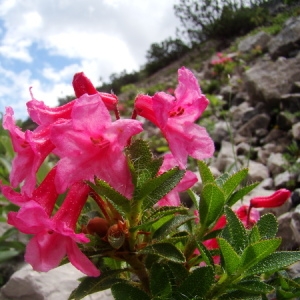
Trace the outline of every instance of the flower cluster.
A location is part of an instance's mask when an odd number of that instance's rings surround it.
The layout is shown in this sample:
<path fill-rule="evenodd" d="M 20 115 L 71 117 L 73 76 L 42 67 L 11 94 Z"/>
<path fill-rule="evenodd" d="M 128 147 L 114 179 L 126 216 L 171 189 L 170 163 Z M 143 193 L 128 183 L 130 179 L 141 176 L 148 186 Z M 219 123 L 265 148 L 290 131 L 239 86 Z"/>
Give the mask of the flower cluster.
<path fill-rule="evenodd" d="M 12 108 L 7 107 L 2 126 L 9 131 L 16 156 L 13 161 L 9 185 L 0 184 L 2 194 L 20 209 L 8 214 L 8 222 L 24 233 L 33 235 L 26 248 L 25 259 L 36 271 L 47 271 L 58 266 L 65 257 L 77 268 L 88 276 L 80 285 L 78 299 L 82 297 L 81 291 L 92 285 L 102 290 L 111 287 L 114 294 L 136 299 L 170 299 L 175 295 L 187 294 L 190 299 L 203 295 L 202 299 L 212 299 L 238 288 L 234 283 L 248 278 L 251 267 L 261 262 L 263 272 L 266 264 L 263 260 L 275 251 L 280 241 L 275 237 L 276 219 L 271 215 L 260 217 L 259 208 L 280 206 L 289 199 L 291 192 L 283 188 L 267 197 L 256 197 L 250 200 L 250 206 L 242 205 L 236 210 L 230 209 L 258 184 L 242 185 L 248 174 L 247 168 L 215 178 L 203 159 L 210 158 L 214 152 L 214 144 L 205 129 L 196 123 L 210 102 L 202 93 L 195 76 L 183 66 L 178 72 L 178 86 L 172 93 L 158 92 L 152 96 L 140 94 L 136 97 L 131 118 L 121 118 L 117 95 L 98 92 L 89 79 L 82 73 L 74 74 L 73 85 L 76 99 L 60 107 L 52 108 L 33 98 L 27 104 L 29 116 L 37 125 L 36 129 L 23 132 L 15 123 Z M 140 116 L 157 126 L 168 143 L 170 152 L 158 157 L 154 157 L 147 143 L 137 136 L 144 131 Z M 202 182 L 200 196 L 191 189 L 199 179 L 192 171 L 187 170 L 189 157 L 196 158 Z M 37 173 L 49 154 L 54 162 L 42 182 L 37 182 Z M 190 284 L 182 280 L 191 276 L 193 283 L 196 279 L 207 280 L 201 291 L 197 289 L 190 293 Z M 179 193 L 187 190 L 194 205 L 190 210 L 181 204 Z M 284 252 L 279 266 L 286 266 L 300 258 L 300 252 L 291 257 Z M 140 280 L 130 286 L 130 280 L 123 281 L 133 273 Z M 105 265 L 104 257 L 113 260 L 125 262 L 126 266 L 118 263 Z M 90 279 L 100 275 L 100 268 L 106 280 Z M 178 271 L 185 275 L 178 277 Z M 259 256 L 251 254 L 261 252 Z"/>
<path fill-rule="evenodd" d="M 83 207 L 92 190 L 85 182 L 98 178 L 106 182 L 118 192 L 129 199 L 133 196 L 133 185 L 124 150 L 130 143 L 132 137 L 143 131 L 141 122 L 135 119 L 137 115 L 143 116 L 159 127 L 169 143 L 171 152 L 164 157 L 164 162 L 159 172 L 161 173 L 176 166 L 186 169 L 188 155 L 198 159 L 211 157 L 214 151 L 214 144 L 204 128 L 194 124 L 208 105 L 208 101 L 201 92 L 196 79 L 188 69 L 182 68 L 179 71 L 179 83 L 174 96 L 161 92 L 153 96 L 139 95 L 135 103 L 134 117 L 130 119 L 121 119 L 117 108 L 118 100 L 116 95 L 98 92 L 87 77 L 82 73 L 75 74 L 73 83 L 76 99 L 60 107 L 52 108 L 33 98 L 27 104 L 29 116 L 38 125 L 36 130 L 23 132 L 15 125 L 12 108 L 7 107 L 3 123 L 4 128 L 9 131 L 16 156 L 13 162 L 10 178 L 11 186 L 2 186 L 2 191 L 6 198 L 20 206 L 20 211 L 9 213 L 8 222 L 24 233 L 34 235 L 27 247 L 25 258 L 36 270 L 46 271 L 58 265 L 62 258 L 67 255 L 72 264 L 87 275 L 98 276 L 99 272 L 96 268 L 78 248 L 77 243 L 86 243 L 90 240 L 82 233 L 75 233 L 76 223 Z M 176 188 L 159 201 L 158 205 L 180 205 L 178 193 L 192 186 L 198 180 L 193 173 L 187 172 Z M 41 184 L 36 183 L 36 174 L 44 160 L 51 153 L 60 158 Z M 66 192 L 67 196 L 59 209 L 55 212 L 54 208 L 58 195 Z M 111 116 L 110 111 L 115 112 L 115 121 Z M 20 186 L 19 193 L 12 189 Z"/>
<path fill-rule="evenodd" d="M 231 62 L 233 58 L 225 56 L 223 53 L 219 52 L 217 54 L 218 59 L 215 59 L 210 62 L 210 64 L 214 66 L 215 65 L 219 65 L 224 64 L 228 62 Z"/>

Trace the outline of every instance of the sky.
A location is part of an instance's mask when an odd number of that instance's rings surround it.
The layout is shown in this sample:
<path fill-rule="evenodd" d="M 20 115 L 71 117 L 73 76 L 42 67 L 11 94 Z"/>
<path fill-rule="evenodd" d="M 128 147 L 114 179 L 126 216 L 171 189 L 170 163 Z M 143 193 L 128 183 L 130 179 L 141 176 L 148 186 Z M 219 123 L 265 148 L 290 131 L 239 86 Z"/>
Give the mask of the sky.
<path fill-rule="evenodd" d="M 15 119 L 27 119 L 26 102 L 31 99 L 29 90 L 31 86 L 34 98 L 42 101 L 49 106 L 53 107 L 58 105 L 58 98 L 74 94 L 71 82 L 74 74 L 83 71 L 91 80 L 95 86 L 101 85 L 101 80 L 109 83 L 109 76 L 113 73 L 119 73 L 124 70 L 130 72 L 139 70 L 142 65 L 146 63 L 146 53 L 152 43 L 160 42 L 170 37 L 176 38 L 176 29 L 180 24 L 179 19 L 175 17 L 173 6 L 178 0 L 25 0 L 0 0 L 0 113 L 4 113 L 6 106 L 11 106 L 15 112 Z"/>

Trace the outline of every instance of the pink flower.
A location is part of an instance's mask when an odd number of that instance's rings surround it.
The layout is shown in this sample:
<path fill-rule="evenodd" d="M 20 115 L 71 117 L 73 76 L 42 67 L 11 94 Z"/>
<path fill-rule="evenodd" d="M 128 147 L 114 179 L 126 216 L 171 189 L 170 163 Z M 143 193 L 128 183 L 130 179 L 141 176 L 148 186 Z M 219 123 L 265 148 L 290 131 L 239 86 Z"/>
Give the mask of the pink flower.
<path fill-rule="evenodd" d="M 20 128 L 16 126 L 13 116 L 14 113 L 11 107 L 7 107 L 6 110 L 3 121 L 3 127 L 9 131 L 14 150 L 17 154 L 12 163 L 12 170 L 10 174 L 10 180 L 12 187 L 16 188 L 21 183 L 24 181 L 24 185 L 22 187 L 22 191 L 30 196 L 31 195 L 36 183 L 36 174 L 40 166 L 48 155 L 55 147 L 49 139 L 49 127 L 40 127 L 33 131 L 22 132 Z"/>
<path fill-rule="evenodd" d="M 66 198 L 57 213 L 51 218 L 41 205 L 36 201 L 29 201 L 17 212 L 10 212 L 8 215 L 8 223 L 14 226 L 24 233 L 35 235 L 26 246 L 25 261 L 31 264 L 34 270 L 39 271 L 48 271 L 58 266 L 66 254 L 72 264 L 81 271 L 89 276 L 99 276 L 100 272 L 86 256 L 81 252 L 76 243 L 86 243 L 90 240 L 83 234 L 76 234 L 74 231 L 79 215 L 87 199 L 90 189 L 86 184 L 79 182 L 71 186 Z"/>
<path fill-rule="evenodd" d="M 160 206 L 178 206 L 180 205 L 180 201 L 179 192 L 181 192 L 185 191 L 193 186 L 198 180 L 196 175 L 192 172 L 188 170 L 187 170 L 184 176 L 176 187 L 160 200 L 156 203 Z M 159 172 L 160 174 L 172 168 L 176 167 L 177 163 L 172 154 L 168 154 L 164 155 L 164 160 Z"/>
<path fill-rule="evenodd" d="M 215 239 L 214 237 L 213 239 L 206 240 L 202 243 L 210 250 L 219 248 L 216 237 Z M 226 226 L 226 219 L 225 215 L 222 215 L 218 220 L 216 224 L 214 226 L 211 231 L 222 229 Z"/>
<path fill-rule="evenodd" d="M 44 210 L 49 217 L 53 210 L 56 201 L 58 196 L 58 194 L 56 191 L 54 180 L 56 175 L 56 167 L 53 167 L 47 175 L 43 181 L 33 192 L 31 197 L 25 194 L 19 193 L 13 190 L 10 186 L 0 185 L 2 194 L 11 202 L 19 206 L 23 206 L 31 201 L 34 201 L 40 205 Z"/>
<path fill-rule="evenodd" d="M 258 223 L 257 222 L 260 218 L 260 213 L 256 209 L 252 209 L 248 206 L 244 205 L 235 211 L 235 212 L 238 217 L 246 228 L 252 228 L 254 224 Z"/>
<path fill-rule="evenodd" d="M 204 128 L 194 123 L 201 115 L 206 108 L 209 102 L 207 98 L 202 94 L 197 81 L 192 72 L 183 67 L 177 71 L 179 83 L 175 91 L 175 97 L 162 92 L 157 93 L 152 97 L 145 95 L 139 95 L 135 101 L 135 111 L 141 116 L 149 120 L 159 127 L 167 140 L 171 151 L 181 168 L 185 168 L 188 155 L 200 160 L 212 156 L 214 151 L 214 143 Z"/>
<path fill-rule="evenodd" d="M 51 139 L 56 147 L 53 152 L 61 158 L 57 165 L 56 187 L 59 193 L 63 192 L 72 184 L 80 180 L 93 180 L 95 176 L 106 181 L 121 193 L 127 196 L 131 196 L 133 188 L 130 174 L 123 151 L 129 139 L 134 135 L 142 131 L 141 123 L 135 120 L 128 119 L 112 122 L 110 115 L 103 102 L 99 94 L 91 95 L 83 94 L 74 104 L 70 120 L 52 125 Z"/>
<path fill-rule="evenodd" d="M 286 202 L 290 197 L 291 196 L 291 192 L 289 190 L 285 189 L 279 189 L 271 195 L 266 197 L 256 197 L 251 199 L 250 201 L 250 205 L 251 207 L 260 208 L 265 208 L 276 207 L 280 206 Z"/>

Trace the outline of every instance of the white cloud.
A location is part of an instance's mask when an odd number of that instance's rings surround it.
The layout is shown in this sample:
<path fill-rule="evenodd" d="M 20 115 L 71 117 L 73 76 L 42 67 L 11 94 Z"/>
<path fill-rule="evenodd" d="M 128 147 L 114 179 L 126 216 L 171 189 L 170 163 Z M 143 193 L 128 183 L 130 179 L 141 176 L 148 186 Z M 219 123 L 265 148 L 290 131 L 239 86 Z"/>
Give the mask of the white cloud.
<path fill-rule="evenodd" d="M 146 51 L 150 48 L 150 43 L 159 42 L 170 36 L 174 36 L 179 21 L 175 18 L 173 8 L 174 0 L 85 0 L 64 0 L 60 1 L 44 0 L 28 0 L 24 1 L 2 0 L 0 4 L 0 61 L 0 73 L 4 76 L 0 83 L 0 103 L 6 102 L 6 98 L 8 93 L 7 84 L 11 84 L 11 100 L 17 108 L 28 100 L 28 86 L 34 85 L 33 91 L 36 97 L 50 104 L 54 104 L 56 99 L 72 93 L 71 81 L 74 73 L 84 71 L 96 86 L 100 83 L 100 77 L 107 81 L 111 73 L 118 73 L 125 69 L 129 71 L 136 70 L 145 62 Z M 33 49 L 34 47 L 42 50 L 54 58 L 48 61 L 46 56 L 42 65 L 36 66 L 39 57 Z M 9 69 L 8 64 L 4 66 L 1 62 L 2 58 L 6 61 L 19 61 L 24 65 L 22 70 Z M 57 56 L 66 57 L 66 63 L 58 66 L 54 61 Z"/>

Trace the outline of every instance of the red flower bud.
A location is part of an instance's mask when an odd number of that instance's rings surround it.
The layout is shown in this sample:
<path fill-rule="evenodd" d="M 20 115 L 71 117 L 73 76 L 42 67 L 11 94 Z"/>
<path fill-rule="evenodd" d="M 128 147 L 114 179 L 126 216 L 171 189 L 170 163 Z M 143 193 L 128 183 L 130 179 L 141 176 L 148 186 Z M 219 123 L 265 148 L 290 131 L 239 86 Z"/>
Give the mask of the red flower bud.
<path fill-rule="evenodd" d="M 280 206 L 286 202 L 289 198 L 291 194 L 291 192 L 289 190 L 285 189 L 280 189 L 276 191 L 276 192 L 269 196 L 265 197 L 256 197 L 251 199 L 250 201 L 250 205 L 251 207 L 260 208 L 265 208 L 276 207 Z"/>
<path fill-rule="evenodd" d="M 106 235 L 109 228 L 109 224 L 108 224 L 107 220 L 104 219 L 99 217 L 95 217 L 88 222 L 87 228 L 87 232 L 91 234 L 92 234 L 96 233 L 99 237 L 103 237 Z"/>
<path fill-rule="evenodd" d="M 115 110 L 118 100 L 117 96 L 113 95 L 114 94 L 104 93 L 98 92 L 90 80 L 85 75 L 83 72 L 79 72 L 74 75 L 72 84 L 75 92 L 76 97 L 78 98 L 85 94 L 91 95 L 98 94 L 102 97 L 101 98 L 108 110 Z"/>
<path fill-rule="evenodd" d="M 84 94 L 86 93 L 90 95 L 97 94 L 98 92 L 95 88 L 90 80 L 85 76 L 83 72 L 78 72 L 80 73 L 76 73 L 73 78 L 73 82 L 72 82 L 76 97 L 78 98 Z"/>

